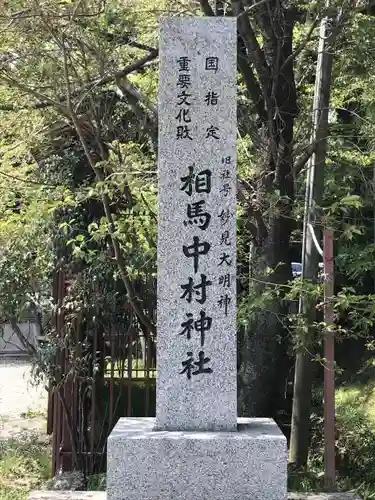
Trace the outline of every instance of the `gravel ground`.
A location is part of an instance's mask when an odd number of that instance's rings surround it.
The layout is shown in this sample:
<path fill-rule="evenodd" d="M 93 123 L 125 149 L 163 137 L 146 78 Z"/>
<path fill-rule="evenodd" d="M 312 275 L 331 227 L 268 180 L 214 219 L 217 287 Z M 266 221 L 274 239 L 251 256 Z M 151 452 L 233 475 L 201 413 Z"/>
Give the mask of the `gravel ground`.
<path fill-rule="evenodd" d="M 7 419 L 20 417 L 22 413 L 27 413 L 28 411 L 39 412 L 46 412 L 47 406 L 47 393 L 43 386 L 35 387 L 30 384 L 30 376 L 31 364 L 26 360 L 20 360 L 0 359 L 0 419 Z"/>

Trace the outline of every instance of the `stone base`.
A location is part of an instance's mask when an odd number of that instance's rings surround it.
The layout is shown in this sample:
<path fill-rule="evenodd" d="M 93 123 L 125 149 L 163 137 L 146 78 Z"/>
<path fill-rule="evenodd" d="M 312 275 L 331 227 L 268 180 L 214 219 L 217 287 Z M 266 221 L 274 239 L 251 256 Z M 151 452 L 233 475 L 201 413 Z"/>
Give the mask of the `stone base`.
<path fill-rule="evenodd" d="M 29 494 L 28 500 L 107 500 L 107 496 L 106 492 L 98 491 L 87 492 L 83 491 L 34 491 Z M 353 492 L 341 492 L 339 493 L 288 493 L 288 500 L 362 500 Z"/>
<path fill-rule="evenodd" d="M 260 418 L 252 419 L 238 418 L 238 432 L 214 432 L 154 431 L 155 418 L 121 418 L 108 438 L 107 447 L 107 500 L 269 500 L 287 500 L 287 447 L 285 438 L 273 420 Z"/>

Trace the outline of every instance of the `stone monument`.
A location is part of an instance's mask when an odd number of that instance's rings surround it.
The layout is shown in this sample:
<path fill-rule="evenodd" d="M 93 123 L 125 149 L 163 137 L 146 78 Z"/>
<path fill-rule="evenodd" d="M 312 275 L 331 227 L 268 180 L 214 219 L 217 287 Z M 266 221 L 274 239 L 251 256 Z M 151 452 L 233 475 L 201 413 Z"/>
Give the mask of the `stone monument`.
<path fill-rule="evenodd" d="M 236 327 L 236 73 L 237 34 L 235 18 L 169 17 L 161 20 L 160 39 L 159 129 L 158 319 L 157 324 L 157 387 L 156 418 L 121 418 L 108 439 L 107 500 L 190 500 L 198 497 L 203 500 L 283 500 L 287 498 L 286 475 L 287 459 L 286 440 L 273 420 L 237 418 Z"/>

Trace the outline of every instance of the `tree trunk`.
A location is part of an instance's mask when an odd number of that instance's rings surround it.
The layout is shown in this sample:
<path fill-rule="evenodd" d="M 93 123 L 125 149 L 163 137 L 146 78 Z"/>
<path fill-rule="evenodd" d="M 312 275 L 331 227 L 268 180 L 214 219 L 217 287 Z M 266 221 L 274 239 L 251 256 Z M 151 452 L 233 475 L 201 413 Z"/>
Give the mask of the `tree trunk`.
<path fill-rule="evenodd" d="M 285 387 L 288 366 L 287 345 L 287 339 L 282 321 L 288 309 L 288 305 L 277 296 L 259 307 L 249 318 L 247 327 L 239 332 L 239 413 L 244 416 L 263 416 L 276 417 L 277 413 L 281 406 Z M 291 276 L 290 258 L 289 253 L 290 223 L 284 219 L 273 220 L 271 225 L 275 238 L 252 250 L 253 257 L 251 262 L 252 274 L 250 278 L 250 293 L 259 298 L 263 295 L 267 287 L 266 283 L 270 284 L 271 291 L 290 280 Z M 272 274 L 266 274 L 266 269 L 276 269 Z"/>
<path fill-rule="evenodd" d="M 277 0 L 269 0 L 266 5 L 260 2 L 256 9 L 250 0 L 231 0 L 231 15 L 237 16 L 239 37 L 238 52 L 238 66 L 249 97 L 257 114 L 257 118 L 254 122 L 255 144 L 261 141 L 261 148 L 264 152 L 264 161 L 259 164 L 259 173 L 250 179 L 239 180 L 248 196 L 238 190 L 247 213 L 247 224 L 250 230 L 253 249 L 249 252 L 252 258 L 251 267 L 256 270 L 249 282 L 250 291 L 258 298 L 262 296 L 266 281 L 281 293 L 264 308 L 259 308 L 249 319 L 247 328 L 239 333 L 239 410 L 241 415 L 254 416 L 275 415 L 280 399 L 280 388 L 285 382 L 280 370 L 284 371 L 286 356 L 285 342 L 286 334 L 281 319 L 287 310 L 282 298 L 282 287 L 291 277 L 290 255 L 291 209 L 294 199 L 292 169 L 293 130 L 297 109 L 295 82 L 293 66 L 292 37 L 296 13 L 294 8 L 286 8 Z M 215 12 L 207 0 L 200 0 L 202 11 L 208 16 L 214 16 Z M 278 193 L 278 199 L 271 207 L 270 198 Z M 260 46 L 257 35 L 262 34 L 262 46 Z M 245 247 L 249 248 L 249 244 L 245 242 Z"/>
<path fill-rule="evenodd" d="M 241 332 L 241 346 L 239 376 L 239 407 L 241 414 L 248 416 L 276 416 L 284 396 L 287 371 L 287 336 L 283 321 L 289 307 L 283 300 L 283 287 L 291 278 L 290 236 L 292 229 L 291 211 L 294 198 L 294 190 L 292 174 L 293 160 L 292 152 L 294 120 L 297 114 L 296 93 L 292 57 L 292 37 L 295 14 L 293 10 L 283 9 L 278 2 L 270 2 L 265 9 L 260 8 L 257 20 L 264 37 L 264 48 L 265 62 L 269 69 L 269 78 L 264 77 L 262 88 L 266 110 L 264 139 L 268 162 L 263 168 L 263 172 L 258 179 L 257 196 L 263 212 L 267 210 L 270 214 L 263 230 L 259 221 L 259 214 L 255 214 L 257 221 L 257 232 L 254 239 L 255 249 L 252 253 L 253 259 L 251 265 L 253 269 L 252 292 L 257 297 L 262 297 L 268 282 L 273 291 L 278 290 L 279 295 L 259 309 L 249 320 L 247 329 Z M 278 199 L 271 209 L 269 200 L 277 191 Z"/>

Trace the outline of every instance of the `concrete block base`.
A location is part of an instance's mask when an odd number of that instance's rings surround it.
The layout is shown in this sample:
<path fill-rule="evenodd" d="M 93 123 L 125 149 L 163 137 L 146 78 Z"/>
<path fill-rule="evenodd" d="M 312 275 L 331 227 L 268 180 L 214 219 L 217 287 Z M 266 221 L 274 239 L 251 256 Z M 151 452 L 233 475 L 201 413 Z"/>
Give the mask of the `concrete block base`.
<path fill-rule="evenodd" d="M 286 440 L 274 421 L 270 419 L 252 419 L 238 418 L 238 432 L 154 431 L 155 418 L 121 418 L 108 438 L 107 459 L 107 500 L 190 500 L 194 499 L 211 500 L 287 500 L 287 449 Z"/>
<path fill-rule="evenodd" d="M 98 491 L 93 492 L 77 491 L 34 491 L 29 494 L 28 500 L 107 500 L 106 492 Z M 338 493 L 288 493 L 288 500 L 362 500 L 353 492 L 340 492 Z"/>

